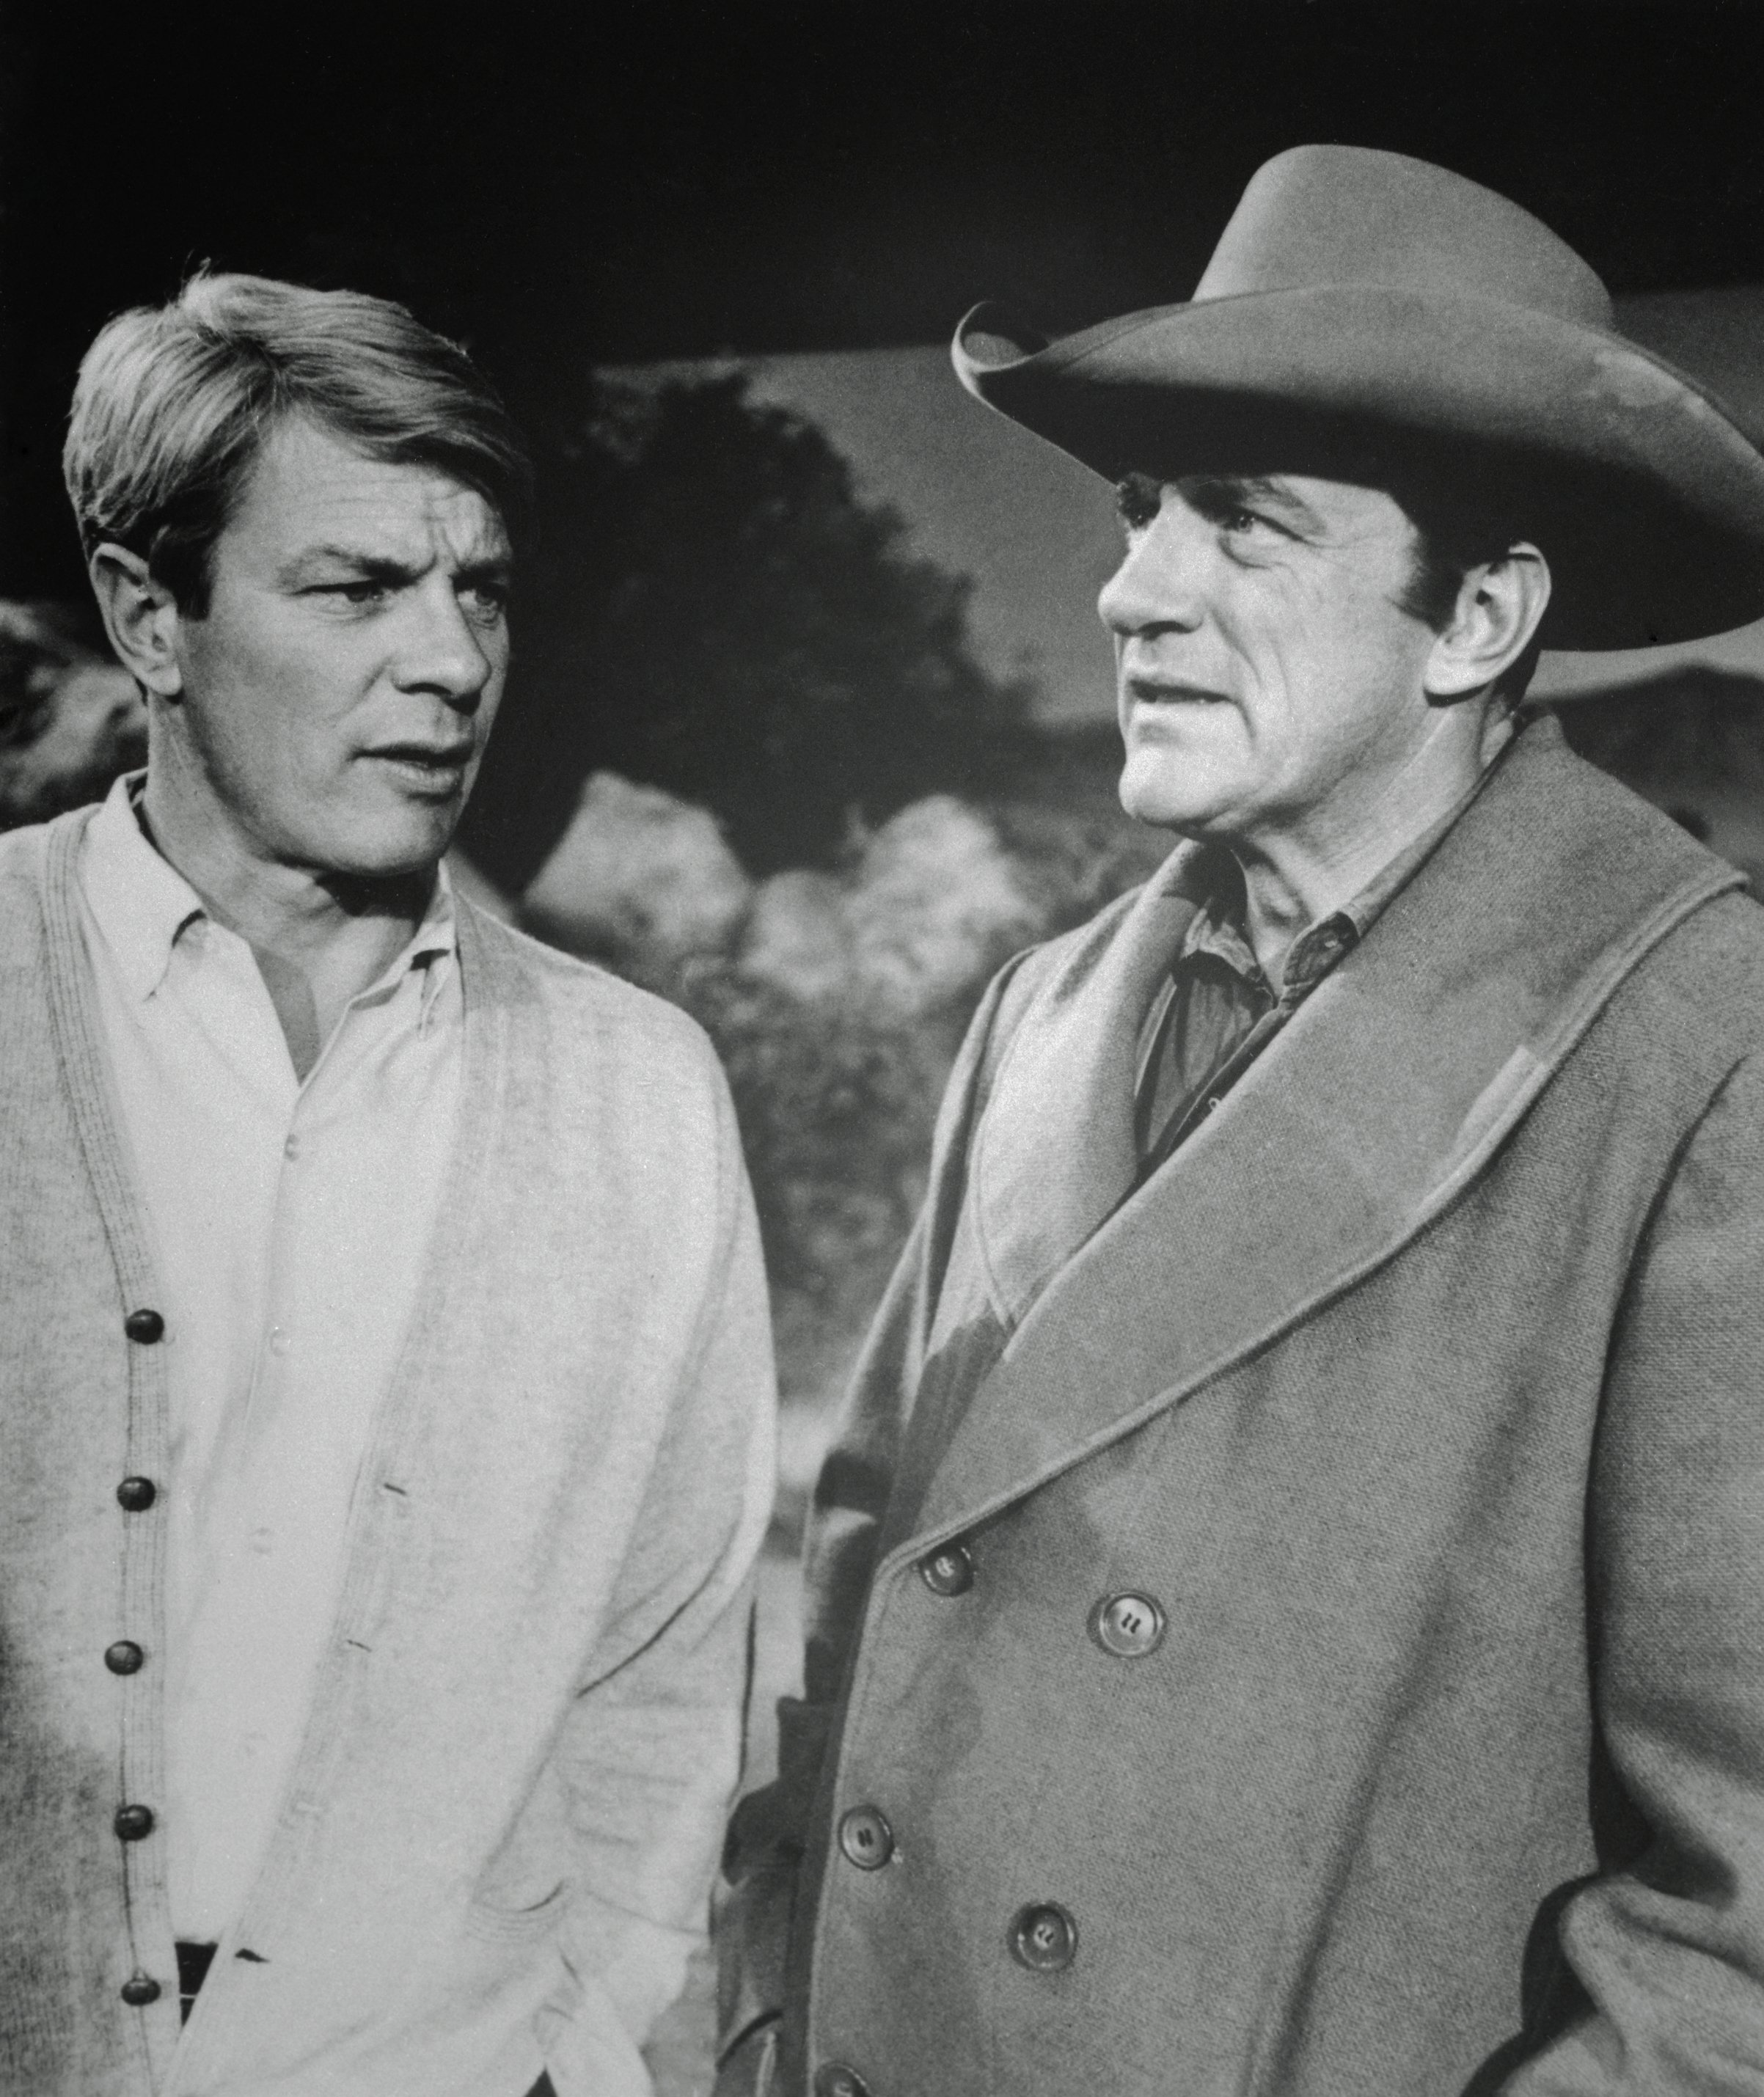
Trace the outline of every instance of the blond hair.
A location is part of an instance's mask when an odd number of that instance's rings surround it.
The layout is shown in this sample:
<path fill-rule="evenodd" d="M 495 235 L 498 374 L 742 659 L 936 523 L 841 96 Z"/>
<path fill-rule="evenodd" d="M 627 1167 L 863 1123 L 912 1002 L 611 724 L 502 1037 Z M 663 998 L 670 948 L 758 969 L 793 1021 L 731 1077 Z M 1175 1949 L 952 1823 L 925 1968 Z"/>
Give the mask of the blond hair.
<path fill-rule="evenodd" d="M 201 273 L 164 306 L 134 308 L 112 318 L 95 339 L 81 366 L 63 453 L 64 478 L 87 556 L 107 541 L 137 553 L 191 616 L 207 610 L 212 547 L 234 510 L 263 444 L 283 419 L 304 414 L 374 458 L 436 466 L 481 493 L 512 529 L 529 497 L 531 471 L 521 440 L 501 401 L 462 348 L 423 327 L 399 304 L 352 291 L 323 291 L 256 276 Z"/>

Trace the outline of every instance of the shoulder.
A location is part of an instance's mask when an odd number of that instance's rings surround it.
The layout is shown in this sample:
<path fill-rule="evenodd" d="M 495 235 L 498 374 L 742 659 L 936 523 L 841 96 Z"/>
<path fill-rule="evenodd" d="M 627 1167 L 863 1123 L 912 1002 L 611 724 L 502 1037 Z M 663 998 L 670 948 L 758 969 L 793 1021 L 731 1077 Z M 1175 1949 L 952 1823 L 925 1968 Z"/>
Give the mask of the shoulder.
<path fill-rule="evenodd" d="M 475 1027 L 494 1084 L 483 1097 L 499 1101 L 501 1149 L 532 1197 L 541 1186 L 573 1207 L 584 1185 L 600 1185 L 631 1232 L 672 1262 L 714 1259 L 736 1229 L 746 1185 L 738 1126 L 727 1079 L 708 1035 L 686 1012 L 599 967 L 551 948 L 462 902 L 457 909 L 468 1031 Z"/>
<path fill-rule="evenodd" d="M 487 992 L 545 1031 L 571 1039 L 589 1053 L 603 1079 L 621 1070 L 638 1077 L 646 1090 L 686 1088 L 720 1099 L 725 1089 L 720 1066 L 706 1031 L 681 1009 L 590 962 L 570 956 L 501 922 L 462 897 L 457 901 L 469 1003 L 475 965 Z"/>
<path fill-rule="evenodd" d="M 43 822 L 0 833 L 0 893 L 8 900 L 27 895 L 33 898 L 40 892 L 50 838 L 55 825 Z"/>
<path fill-rule="evenodd" d="M 1570 749 L 1557 721 L 1545 716 L 1527 725 L 1486 787 L 1417 881 L 1417 887 L 1450 880 L 1499 936 L 1513 941 L 1512 968 L 1542 979 L 1570 965 L 1580 985 L 1596 993 L 1600 1030 L 1657 1075 L 1673 1067 L 1692 1085 L 1718 1075 L 1757 1043 L 1764 1015 L 1764 909 L 1744 891 L 1740 874 L 1661 810 Z"/>
<path fill-rule="evenodd" d="M 43 823 L 27 825 L 0 834 L 0 962 L 35 965 L 39 959 L 45 900 L 55 846 L 75 843 L 94 810 L 85 808 Z"/>
<path fill-rule="evenodd" d="M 1618 1009 L 1628 1023 L 1653 1040 L 1696 1043 L 1699 1061 L 1711 1061 L 1722 1070 L 1764 1049 L 1764 906 L 1743 890 L 1728 888 L 1691 909 L 1652 949 L 1626 984 Z"/>

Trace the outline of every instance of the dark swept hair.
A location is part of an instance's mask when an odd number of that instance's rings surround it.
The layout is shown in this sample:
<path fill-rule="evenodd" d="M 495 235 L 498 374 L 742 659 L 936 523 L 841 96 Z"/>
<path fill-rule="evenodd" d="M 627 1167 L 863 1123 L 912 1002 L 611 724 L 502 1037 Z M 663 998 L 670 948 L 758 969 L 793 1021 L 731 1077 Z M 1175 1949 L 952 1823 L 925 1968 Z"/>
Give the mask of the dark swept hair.
<path fill-rule="evenodd" d="M 208 608 L 212 548 L 236 508 L 265 442 L 285 419 L 303 415 L 376 460 L 436 468 L 482 495 L 514 532 L 531 497 L 531 467 L 523 442 L 500 399 L 462 348 L 420 325 L 401 304 L 353 291 L 326 291 L 247 274 L 198 273 L 166 306 L 134 308 L 112 318 L 95 339 L 81 366 L 63 453 L 63 475 L 87 556 L 107 541 L 137 553 L 188 615 L 200 617 Z"/>

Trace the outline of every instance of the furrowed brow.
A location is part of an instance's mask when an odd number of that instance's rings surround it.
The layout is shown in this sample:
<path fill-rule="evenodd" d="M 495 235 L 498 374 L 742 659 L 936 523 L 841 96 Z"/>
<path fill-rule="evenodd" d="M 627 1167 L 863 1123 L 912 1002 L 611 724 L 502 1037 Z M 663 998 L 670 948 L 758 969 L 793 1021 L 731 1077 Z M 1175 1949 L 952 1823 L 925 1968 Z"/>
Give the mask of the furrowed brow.
<path fill-rule="evenodd" d="M 513 558 L 506 554 L 481 556 L 462 563 L 455 571 L 455 580 L 468 587 L 481 584 L 505 585 L 510 580 L 513 570 Z"/>
<path fill-rule="evenodd" d="M 1202 501 L 1225 507 L 1248 505 L 1272 510 L 1299 532 L 1308 536 L 1324 532 L 1325 522 L 1298 493 L 1276 477 L 1263 475 L 1220 475 L 1206 476 L 1196 486 L 1195 493 Z"/>
<path fill-rule="evenodd" d="M 309 580 L 314 572 L 341 567 L 354 578 L 398 587 L 418 580 L 425 570 L 381 554 L 342 545 L 326 545 L 304 549 L 282 569 L 281 580 L 288 584 Z"/>

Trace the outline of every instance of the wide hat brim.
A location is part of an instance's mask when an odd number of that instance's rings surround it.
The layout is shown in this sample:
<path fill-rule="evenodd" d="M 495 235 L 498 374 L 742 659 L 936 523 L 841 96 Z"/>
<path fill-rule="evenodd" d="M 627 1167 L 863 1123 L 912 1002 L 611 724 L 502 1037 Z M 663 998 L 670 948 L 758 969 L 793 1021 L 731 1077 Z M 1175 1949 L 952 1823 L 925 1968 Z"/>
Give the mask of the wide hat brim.
<path fill-rule="evenodd" d="M 1048 344 L 996 305 L 977 306 L 958 328 L 952 355 L 963 384 L 979 398 L 1111 480 L 1140 472 L 1166 480 L 1193 471 L 1313 471 L 1367 478 L 1367 460 L 1426 472 L 1448 491 L 1499 506 L 1537 540 L 1550 564 L 1554 587 L 1541 637 L 1549 647 L 1604 650 L 1697 639 L 1764 618 L 1764 457 L 1727 411 L 1693 379 L 1614 332 L 1486 296 L 1353 283 L 1246 292 L 1136 312 Z"/>

